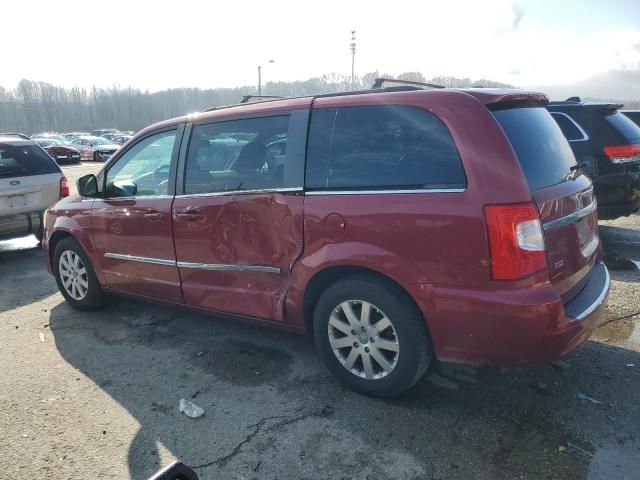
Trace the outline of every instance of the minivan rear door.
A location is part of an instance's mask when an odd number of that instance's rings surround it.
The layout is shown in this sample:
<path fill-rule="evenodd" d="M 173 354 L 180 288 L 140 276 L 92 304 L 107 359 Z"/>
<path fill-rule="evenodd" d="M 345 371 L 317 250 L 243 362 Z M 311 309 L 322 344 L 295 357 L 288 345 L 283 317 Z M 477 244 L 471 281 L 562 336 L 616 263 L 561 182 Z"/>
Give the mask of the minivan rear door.
<path fill-rule="evenodd" d="M 587 275 L 594 264 L 599 251 L 596 204 L 591 181 L 577 169 L 574 155 L 560 128 L 543 107 L 522 107 L 518 108 L 497 109 L 492 112 L 506 134 L 517 156 L 540 214 L 541 222 L 543 226 L 550 279 L 565 301 L 570 300 L 581 288 Z"/>

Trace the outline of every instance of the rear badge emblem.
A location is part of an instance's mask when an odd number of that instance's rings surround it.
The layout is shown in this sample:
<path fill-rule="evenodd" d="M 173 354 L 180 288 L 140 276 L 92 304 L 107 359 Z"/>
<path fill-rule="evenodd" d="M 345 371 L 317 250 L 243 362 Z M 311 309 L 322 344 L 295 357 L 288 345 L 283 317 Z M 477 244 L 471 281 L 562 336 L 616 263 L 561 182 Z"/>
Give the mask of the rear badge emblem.
<path fill-rule="evenodd" d="M 556 261 L 554 265 L 555 269 L 559 269 L 563 267 L 565 264 L 564 260 Z"/>
<path fill-rule="evenodd" d="M 14 181 L 10 181 L 10 185 L 14 185 L 13 186 L 21 184 L 20 183 L 20 181 L 16 180 L 12 180 Z"/>

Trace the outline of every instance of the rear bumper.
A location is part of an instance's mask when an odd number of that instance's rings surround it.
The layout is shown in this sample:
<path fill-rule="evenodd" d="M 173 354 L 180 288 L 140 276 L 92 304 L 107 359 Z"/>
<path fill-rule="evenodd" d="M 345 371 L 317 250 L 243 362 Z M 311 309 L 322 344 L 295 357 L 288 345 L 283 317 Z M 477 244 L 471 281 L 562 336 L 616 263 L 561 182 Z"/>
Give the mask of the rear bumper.
<path fill-rule="evenodd" d="M 429 323 L 433 339 L 436 356 L 443 361 L 492 364 L 509 366 L 538 365 L 555 361 L 586 342 L 594 330 L 605 321 L 604 312 L 609 293 L 610 281 L 605 265 L 598 262 L 591 270 L 587 283 L 571 302 L 564 304 L 553 288 L 548 285 L 521 291 L 480 292 L 455 289 L 434 288 L 433 298 L 437 315 L 431 317 Z"/>
<path fill-rule="evenodd" d="M 34 212 L 24 213 L 15 215 L 5 216 L 0 216 L 0 239 L 4 239 L 13 238 L 26 235 L 40 231 L 42 227 L 42 221 L 43 211 L 36 211 Z"/>
<path fill-rule="evenodd" d="M 624 172 L 604 175 L 594 179 L 594 190 L 598 203 L 598 218 L 604 220 L 611 220 L 624 216 L 628 216 L 634 213 L 640 209 L 640 174 L 636 172 Z"/>

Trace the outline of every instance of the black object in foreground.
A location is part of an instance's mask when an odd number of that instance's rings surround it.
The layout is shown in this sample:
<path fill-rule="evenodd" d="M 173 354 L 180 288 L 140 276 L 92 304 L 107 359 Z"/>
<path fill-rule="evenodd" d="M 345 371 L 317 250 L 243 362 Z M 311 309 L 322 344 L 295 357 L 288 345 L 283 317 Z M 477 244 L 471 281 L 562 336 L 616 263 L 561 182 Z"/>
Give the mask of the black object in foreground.
<path fill-rule="evenodd" d="M 159 471 L 147 480 L 199 480 L 198 476 L 192 469 L 180 462 L 176 461 Z"/>

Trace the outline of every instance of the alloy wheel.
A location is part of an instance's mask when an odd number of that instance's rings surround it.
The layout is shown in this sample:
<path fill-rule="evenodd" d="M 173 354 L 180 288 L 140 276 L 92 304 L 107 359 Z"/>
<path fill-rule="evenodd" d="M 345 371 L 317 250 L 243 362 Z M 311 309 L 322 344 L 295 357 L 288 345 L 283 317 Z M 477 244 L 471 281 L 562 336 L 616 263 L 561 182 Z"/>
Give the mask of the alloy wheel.
<path fill-rule="evenodd" d="M 349 300 L 341 303 L 332 311 L 328 324 L 329 343 L 337 359 L 349 372 L 364 379 L 375 380 L 385 377 L 391 373 L 397 365 L 400 352 L 400 347 L 398 337 L 392 321 L 376 306 L 363 300 Z"/>
<path fill-rule="evenodd" d="M 58 266 L 59 276 L 63 286 L 68 295 L 75 300 L 80 301 L 86 297 L 89 287 L 87 271 L 80 256 L 75 252 L 71 250 L 64 250 L 60 256 Z"/>

